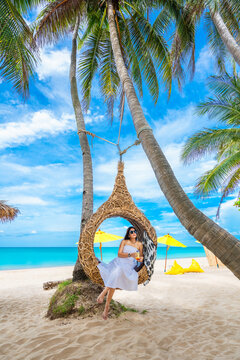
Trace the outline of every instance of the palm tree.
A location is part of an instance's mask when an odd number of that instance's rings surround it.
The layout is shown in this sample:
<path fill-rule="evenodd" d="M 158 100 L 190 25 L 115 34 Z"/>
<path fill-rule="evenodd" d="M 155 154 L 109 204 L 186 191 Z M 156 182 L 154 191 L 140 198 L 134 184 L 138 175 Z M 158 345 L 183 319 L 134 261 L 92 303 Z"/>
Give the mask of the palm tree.
<path fill-rule="evenodd" d="M 107 0 L 108 12 L 108 20 L 112 47 L 117 70 L 125 91 L 129 107 L 137 135 L 141 141 L 143 148 L 152 166 L 161 189 L 178 218 L 187 231 L 211 251 L 240 279 L 240 268 L 239 264 L 240 252 L 240 242 L 233 236 L 210 219 L 194 206 L 181 187 L 176 178 L 168 162 L 155 138 L 152 130 L 146 120 L 136 94 L 133 84 L 126 67 L 122 55 L 115 23 L 114 12 L 116 9 L 112 0 Z"/>
<path fill-rule="evenodd" d="M 191 136 L 186 143 L 182 155 L 182 159 L 187 163 L 194 161 L 210 153 L 216 153 L 217 164 L 212 169 L 208 171 L 199 178 L 196 187 L 196 195 L 205 196 L 213 192 L 220 190 L 222 194 L 220 205 L 226 196 L 235 191 L 239 187 L 240 175 L 240 119 L 239 115 L 240 111 L 240 78 L 236 75 L 231 77 L 227 74 L 220 76 L 212 76 L 208 84 L 213 96 L 205 102 L 200 104 L 197 111 L 201 115 L 207 114 L 211 117 L 217 118 L 224 127 L 212 129 L 205 129 Z M 217 213 L 217 217 L 219 216 L 220 204 Z"/>
<path fill-rule="evenodd" d="M 220 227 L 196 208 L 184 192 L 177 180 L 173 172 L 153 134 L 152 130 L 145 118 L 134 88 L 133 83 L 129 75 L 120 44 L 118 26 L 119 20 L 122 16 L 121 7 L 121 3 L 117 1 L 108 0 L 100 3 L 102 10 L 107 4 L 107 14 L 111 43 L 117 71 L 123 87 L 136 131 L 145 152 L 152 166 L 161 189 L 180 221 L 187 230 L 192 235 L 217 256 L 236 276 L 240 278 L 240 269 L 239 265 L 240 251 L 240 243 L 236 238 Z M 50 21 L 50 17 L 53 13 L 49 14 L 46 27 L 42 21 L 42 33 L 46 32 L 49 26 L 53 28 L 60 27 L 59 15 L 61 15 L 63 23 L 72 13 L 74 7 L 67 7 L 68 0 L 64 1 L 65 10 L 54 14 L 51 19 L 52 23 Z M 166 52 L 166 56 L 161 58 L 164 62 L 168 69 L 168 56 Z M 145 30 L 145 35 L 149 35 L 147 26 L 142 29 Z M 156 50 L 156 57 L 159 51 L 153 47 L 152 51 Z M 56 3 L 60 8 L 60 0 Z M 150 35 L 155 36 L 154 31 Z M 153 45 L 149 42 L 149 47 Z M 161 68 L 164 73 L 165 69 Z M 160 55 L 163 56 L 163 51 Z"/>
<path fill-rule="evenodd" d="M 29 0 L 25 1 L 21 0 L 1 0 L 0 3 L 0 76 L 12 83 L 14 88 L 25 98 L 29 95 L 29 78 L 33 73 L 38 56 L 36 45 L 34 44 L 31 30 L 24 19 L 21 14 L 30 8 L 30 7 L 39 3 L 44 0 Z"/>
<path fill-rule="evenodd" d="M 116 70 L 110 43 L 109 36 L 108 25 L 106 21 L 106 9 L 103 11 L 92 12 L 91 3 L 88 9 L 88 18 L 91 19 L 85 32 L 79 42 L 80 46 L 84 39 L 88 38 L 88 43 L 84 42 L 87 48 L 79 62 L 79 68 L 84 80 L 81 87 L 84 95 L 84 100 L 85 108 L 89 107 L 91 82 L 94 74 L 96 59 L 101 52 L 101 65 L 100 74 L 103 94 L 108 106 L 108 114 L 113 117 L 114 100 L 120 91 L 120 81 Z M 79 132 L 80 129 L 85 129 L 84 120 L 77 90 L 76 71 L 76 64 L 77 42 L 80 20 L 80 16 L 77 15 L 73 33 L 70 72 L 71 95 L 78 129 L 83 158 L 83 173 L 84 179 L 83 192 L 82 211 L 81 230 L 93 211 L 93 186 L 92 163 L 90 150 L 86 134 Z M 40 45 L 57 40 L 57 35 L 61 34 L 63 36 L 70 31 L 73 27 L 72 23 L 74 19 L 72 11 L 73 3 L 71 3 L 71 9 L 67 8 L 64 11 L 61 7 L 62 1 L 47 4 L 47 5 L 38 17 L 38 22 L 36 26 L 36 33 L 35 37 Z M 143 58 L 141 66 L 144 70 L 150 90 L 156 99 L 158 84 L 157 77 L 151 56 L 149 54 Z M 134 53 L 132 55 L 133 65 L 133 76 L 139 86 L 140 93 L 142 93 L 141 72 Z M 52 14 L 54 18 L 54 11 L 60 11 L 61 14 L 67 15 L 70 9 L 70 16 L 66 18 L 63 27 L 52 23 Z M 83 277 L 83 273 L 81 265 L 77 259 L 73 273 L 73 279 L 76 280 Z M 80 7 L 75 3 L 78 7 L 74 9 L 74 13 L 84 13 L 83 2 Z M 121 100 L 121 107 L 124 103 L 124 96 L 122 93 Z M 43 27 L 47 24 L 48 31 Z M 59 13 L 55 18 L 59 20 Z M 90 40 L 88 36 L 91 31 L 91 35 Z M 96 56 L 91 59 L 93 53 Z M 169 71 L 171 69 L 169 62 Z"/>
<path fill-rule="evenodd" d="M 197 25 L 203 16 L 207 26 L 209 44 L 215 57 L 217 66 L 221 72 L 225 72 L 225 61 L 228 51 L 239 66 L 240 64 L 240 34 L 239 30 L 240 14 L 240 4 L 238 0 L 209 1 L 207 0 L 186 0 L 182 3 L 184 4 L 184 9 L 182 12 L 182 21 L 176 27 L 174 39 L 172 45 L 172 51 L 174 64 L 174 68 L 178 70 L 182 68 L 181 63 L 185 59 L 187 54 L 190 53 L 190 64 L 194 73 L 195 51 L 195 33 Z M 188 23 L 189 32 L 187 38 L 182 27 L 182 22 Z"/>
<path fill-rule="evenodd" d="M 82 14 L 84 10 L 83 6 L 85 2 L 71 1 L 70 8 L 67 8 L 71 15 L 65 22 L 63 27 L 52 27 L 51 16 L 58 7 L 62 11 L 61 6 L 64 1 L 56 1 L 54 2 L 49 2 L 40 13 L 34 26 L 35 30 L 35 38 L 41 46 L 48 42 L 56 42 L 59 38 L 59 33 L 63 36 L 72 32 L 72 45 L 70 69 L 70 83 L 72 104 L 74 110 L 78 134 L 82 153 L 83 165 L 83 180 L 82 203 L 82 208 L 80 230 L 80 234 L 85 224 L 93 212 L 93 177 L 92 160 L 90 148 L 86 133 L 79 130 L 85 130 L 85 123 L 81 103 L 79 99 L 76 75 L 77 61 L 77 40 L 79 31 L 81 14 Z M 73 281 L 84 279 L 86 276 L 80 263 L 79 258 L 77 258 L 73 272 Z M 46 32 L 42 25 L 43 20 L 45 24 L 49 22 L 50 29 Z"/>
<path fill-rule="evenodd" d="M 72 102 L 75 114 L 80 145 L 82 153 L 83 165 L 83 182 L 82 205 L 82 210 L 80 232 L 80 234 L 85 224 L 92 214 L 93 212 L 93 177 L 92 160 L 91 153 L 86 133 L 78 131 L 81 129 L 85 130 L 85 124 L 80 101 L 79 99 L 77 86 L 76 75 L 76 68 L 77 46 L 77 39 L 79 28 L 80 18 L 81 17 L 77 16 L 76 21 L 73 32 L 72 43 L 72 48 L 70 70 L 70 78 L 71 92 Z M 79 280 L 87 277 L 86 276 L 81 265 L 78 256 L 73 272 L 73 281 Z"/>

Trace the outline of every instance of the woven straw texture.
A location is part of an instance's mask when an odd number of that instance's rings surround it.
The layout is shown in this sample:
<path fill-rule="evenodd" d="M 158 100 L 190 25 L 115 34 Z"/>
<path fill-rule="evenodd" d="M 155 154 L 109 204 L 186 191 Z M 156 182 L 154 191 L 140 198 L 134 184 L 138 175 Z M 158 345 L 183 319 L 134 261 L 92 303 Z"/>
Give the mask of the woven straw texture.
<path fill-rule="evenodd" d="M 94 251 L 94 236 L 101 223 L 108 218 L 115 217 L 121 217 L 127 220 L 136 228 L 139 240 L 141 239 L 144 231 L 146 231 L 148 235 L 157 247 L 157 236 L 155 231 L 146 217 L 136 206 L 127 188 L 123 171 L 124 169 L 124 162 L 118 162 L 118 173 L 116 177 L 113 191 L 108 200 L 100 206 L 98 210 L 92 215 L 84 227 L 80 237 L 78 251 L 80 263 L 81 263 L 85 272 L 93 282 L 104 286 L 104 284 L 99 271 L 97 267 L 98 261 L 95 256 Z M 148 279 L 147 271 L 145 266 L 138 272 L 138 283 L 140 284 L 144 282 Z"/>

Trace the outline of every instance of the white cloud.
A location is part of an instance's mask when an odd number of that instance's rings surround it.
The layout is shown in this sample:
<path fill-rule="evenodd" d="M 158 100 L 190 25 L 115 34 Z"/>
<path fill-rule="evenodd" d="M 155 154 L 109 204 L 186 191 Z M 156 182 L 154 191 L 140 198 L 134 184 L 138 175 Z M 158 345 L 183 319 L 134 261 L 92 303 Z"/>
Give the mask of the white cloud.
<path fill-rule="evenodd" d="M 153 122 L 154 134 L 158 141 L 161 146 L 165 146 L 171 144 L 179 144 L 183 145 L 185 140 L 190 136 L 204 127 L 210 127 L 216 124 L 215 120 L 211 120 L 206 116 L 198 116 L 195 114 L 196 106 L 195 104 L 189 104 L 187 107 L 179 109 L 168 109 L 166 115 Z"/>
<path fill-rule="evenodd" d="M 21 144 L 29 144 L 33 142 L 37 139 L 51 135 L 56 135 L 68 131 L 72 131 L 76 128 L 74 116 L 67 114 L 63 114 L 60 119 L 56 119 L 53 113 L 49 111 L 45 110 L 41 110 L 32 114 L 31 118 L 23 121 L 15 122 L 8 122 L 0 125 L 0 148 L 4 148 L 13 146 L 17 146 Z"/>
<path fill-rule="evenodd" d="M 201 50 L 199 54 L 199 56 L 196 62 L 196 68 L 195 75 L 196 73 L 195 79 L 200 81 L 205 80 L 206 80 L 207 76 L 208 76 L 213 73 L 214 67 L 214 57 L 211 51 L 207 45 L 205 45 Z"/>
<path fill-rule="evenodd" d="M 84 114 L 84 120 L 85 124 L 99 123 L 100 122 L 104 120 L 106 116 L 101 114 L 99 114 L 99 112 L 94 111 L 93 114 L 91 110 L 88 110 L 86 114 Z"/>
<path fill-rule="evenodd" d="M 124 162 L 125 164 L 125 168 L 124 172 L 127 186 L 130 192 L 134 199 L 150 200 L 158 201 L 162 195 L 159 189 L 157 182 L 150 164 L 146 158 L 142 150 L 137 149 L 132 157 L 129 156 Z M 117 165 L 118 159 L 116 158 L 110 161 L 99 164 L 95 167 L 95 172 L 94 177 L 95 181 L 94 190 L 96 194 L 110 194 L 113 189 L 115 177 L 117 173 Z"/>
<path fill-rule="evenodd" d="M 47 48 L 43 49 L 40 54 L 41 62 L 37 69 L 37 73 L 40 80 L 43 80 L 49 77 L 64 75 L 68 76 L 70 65 L 70 51 L 66 48 L 64 48 L 60 50 L 54 50 Z"/>
<path fill-rule="evenodd" d="M 13 203 L 16 205 L 37 205 L 44 206 L 48 204 L 49 203 L 43 200 L 39 197 L 33 196 L 17 195 L 13 194 L 12 196 L 8 196 L 7 200 L 9 203 Z"/>
<path fill-rule="evenodd" d="M 196 127 L 199 128 L 199 122 L 194 114 L 195 107 L 192 103 L 189 106 L 183 109 L 169 109 L 164 117 L 158 120 L 153 122 L 154 126 L 154 133 L 159 142 L 161 146 L 174 142 L 178 143 L 183 141 L 189 134 L 193 132 Z"/>
<path fill-rule="evenodd" d="M 240 235 L 239 225 L 240 219 L 240 213 L 237 208 L 233 205 L 237 198 L 236 196 L 234 199 L 229 199 L 222 203 L 220 211 L 220 217 L 217 223 L 222 227 L 234 235 Z M 219 203 L 218 201 L 217 206 L 215 206 L 206 208 L 201 210 L 208 216 L 213 220 L 215 221 L 217 209 Z M 220 195 L 218 200 L 220 201 Z"/>

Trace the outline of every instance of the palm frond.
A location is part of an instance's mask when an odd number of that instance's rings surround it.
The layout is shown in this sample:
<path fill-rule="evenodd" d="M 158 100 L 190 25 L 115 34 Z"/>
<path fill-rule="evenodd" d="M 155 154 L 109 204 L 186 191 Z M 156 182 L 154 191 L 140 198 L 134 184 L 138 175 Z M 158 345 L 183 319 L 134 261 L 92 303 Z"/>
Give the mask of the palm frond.
<path fill-rule="evenodd" d="M 101 88 L 104 99 L 107 104 L 108 111 L 108 115 L 113 122 L 113 115 L 114 103 L 117 96 L 120 83 L 120 81 L 115 64 L 110 40 L 108 36 L 106 36 L 102 44 L 99 71 Z"/>
<path fill-rule="evenodd" d="M 128 28 L 126 19 L 125 19 L 123 14 L 120 8 L 120 14 L 122 15 L 122 19 L 124 24 L 124 29 L 122 33 L 123 39 L 122 38 L 122 43 L 126 44 L 128 58 L 128 62 L 130 65 L 130 70 L 132 79 L 138 90 L 140 97 L 144 96 L 143 95 L 142 80 L 141 70 L 140 69 L 138 60 L 137 55 L 134 48 L 131 40 L 131 36 Z"/>
<path fill-rule="evenodd" d="M 37 50 L 34 44 L 32 34 L 26 23 L 11 1 L 3 0 L 0 3 L 0 75 L 7 80 L 11 82 L 16 90 L 25 98 L 28 96 L 29 88 L 29 77 L 33 74 L 37 59 Z"/>
<path fill-rule="evenodd" d="M 199 159 L 208 154 L 215 152 L 221 151 L 221 148 L 227 144 L 234 142 L 239 146 L 240 140 L 240 128 L 231 128 L 229 129 L 207 129 L 199 132 L 195 134 L 187 140 L 182 152 L 181 157 L 184 163 L 189 163 L 195 160 Z"/>
<path fill-rule="evenodd" d="M 47 2 L 44 0 L 12 0 L 13 5 L 14 5 L 19 12 L 24 13 L 25 13 L 38 5 Z"/>
<path fill-rule="evenodd" d="M 215 192 L 220 188 L 222 188 L 224 183 L 229 176 L 229 174 L 239 169 L 240 163 L 240 150 L 238 152 L 218 164 L 211 170 L 207 171 L 204 175 L 200 177 L 196 185 L 195 189 L 195 193 L 200 196 L 204 196 L 210 194 L 211 192 Z"/>
<path fill-rule="evenodd" d="M 143 16 L 136 14 L 135 17 L 138 25 L 144 37 L 145 45 L 149 50 L 152 56 L 154 62 L 158 71 L 158 75 L 160 75 L 164 82 L 167 86 L 170 92 L 171 91 L 172 77 L 172 67 L 170 54 L 168 49 L 168 45 L 163 36 L 164 32 L 164 28 L 160 28 L 160 15 L 156 20 L 152 26 Z M 165 12 L 165 19 L 162 13 L 161 23 L 164 23 L 164 26 L 167 27 L 169 23 L 169 17 Z"/>
<path fill-rule="evenodd" d="M 228 57 L 228 53 L 226 48 L 214 24 L 212 20 L 211 16 L 209 12 L 205 13 L 206 26 L 208 33 L 208 39 L 211 51 L 214 57 L 215 61 L 216 68 L 217 70 L 220 74 L 225 72 L 226 70 L 225 66 L 226 58 Z"/>
<path fill-rule="evenodd" d="M 224 99 L 229 98 L 234 99 L 234 101 L 238 101 L 240 97 L 240 78 L 236 76 L 231 76 L 226 73 L 224 75 L 218 76 L 210 76 L 207 82 L 207 85 L 209 89 L 216 97 Z"/>
<path fill-rule="evenodd" d="M 215 118 L 219 121 L 233 126 L 239 126 L 240 122 L 240 79 L 236 76 L 231 77 L 227 74 L 220 76 L 214 76 L 210 77 L 208 83 L 208 87 L 212 93 L 214 97 L 212 98 L 208 98 L 206 102 L 200 103 L 196 110 L 197 114 L 202 115 L 207 114 L 211 118 Z"/>
<path fill-rule="evenodd" d="M 173 71 L 176 78 L 177 75 L 179 79 L 178 82 L 181 89 L 181 82 L 183 82 L 185 77 L 185 65 L 187 58 L 189 61 L 187 67 L 187 73 L 192 80 L 195 72 L 195 33 L 197 25 L 202 14 L 204 10 L 204 2 L 202 1 L 195 2 L 194 0 L 184 2 L 184 6 L 179 9 L 179 14 L 176 18 L 175 32 L 173 38 L 171 46 L 171 56 L 173 64 Z"/>
<path fill-rule="evenodd" d="M 224 22 L 234 38 L 238 41 L 240 38 L 239 22 L 240 18 L 240 5 L 239 1 L 231 0 L 222 0 L 219 5 L 219 10 L 223 19 Z"/>
<path fill-rule="evenodd" d="M 218 162 L 231 156 L 236 153 L 239 149 L 239 141 L 240 141 L 238 137 L 234 137 L 234 135 L 231 140 L 230 138 L 227 142 L 220 145 L 217 153 L 216 159 Z"/>
<path fill-rule="evenodd" d="M 143 76 L 145 80 L 150 93 L 154 100 L 157 101 L 159 93 L 159 89 L 158 80 L 155 68 L 152 57 L 149 51 L 147 46 L 143 35 L 140 29 L 139 24 L 136 20 L 136 14 L 132 15 L 128 10 L 130 17 L 127 21 L 127 24 L 131 38 L 131 41 L 138 59 L 139 67 Z"/>
<path fill-rule="evenodd" d="M 202 103 L 198 106 L 197 113 L 200 115 L 209 114 L 207 115 L 211 118 L 215 118 L 220 122 L 228 124 L 234 126 L 239 126 L 240 122 L 240 106 L 234 102 L 233 103 L 230 99 L 226 99 L 226 101 L 222 101 L 221 99 L 216 99 L 208 98 L 208 101 Z"/>
<path fill-rule="evenodd" d="M 80 54 L 78 64 L 78 75 L 81 82 L 81 86 L 83 95 L 83 99 L 85 110 L 89 107 L 91 97 L 91 93 L 92 81 L 95 74 L 98 68 L 100 61 L 100 56 L 102 55 L 102 51 L 101 46 L 102 46 L 101 39 L 103 31 L 99 23 L 97 23 L 91 33 L 87 38 L 85 42 L 83 50 Z"/>
<path fill-rule="evenodd" d="M 58 40 L 63 37 L 70 32 L 77 14 L 83 14 L 84 10 L 85 2 L 84 0 L 56 0 L 48 3 L 39 15 L 34 25 L 35 29 L 35 39 L 40 46 L 47 44 L 55 43 Z"/>
<path fill-rule="evenodd" d="M 6 201 L 0 200 L 0 221 L 3 222 L 15 220 L 13 219 L 20 213 L 19 209 L 12 207 L 11 207 L 4 202 Z"/>

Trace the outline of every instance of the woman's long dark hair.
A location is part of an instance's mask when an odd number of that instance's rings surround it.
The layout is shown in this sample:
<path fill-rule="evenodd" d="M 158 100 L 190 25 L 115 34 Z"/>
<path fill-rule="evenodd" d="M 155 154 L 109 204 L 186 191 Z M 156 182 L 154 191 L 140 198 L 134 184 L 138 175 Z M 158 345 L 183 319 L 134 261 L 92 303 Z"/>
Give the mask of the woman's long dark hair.
<path fill-rule="evenodd" d="M 124 240 L 129 240 L 130 236 L 129 238 L 129 233 L 131 229 L 134 229 L 136 231 L 136 235 L 137 235 L 137 231 L 134 226 L 132 226 L 128 227 L 128 228 L 125 235 Z M 136 239 L 137 240 L 138 240 L 137 236 Z"/>

